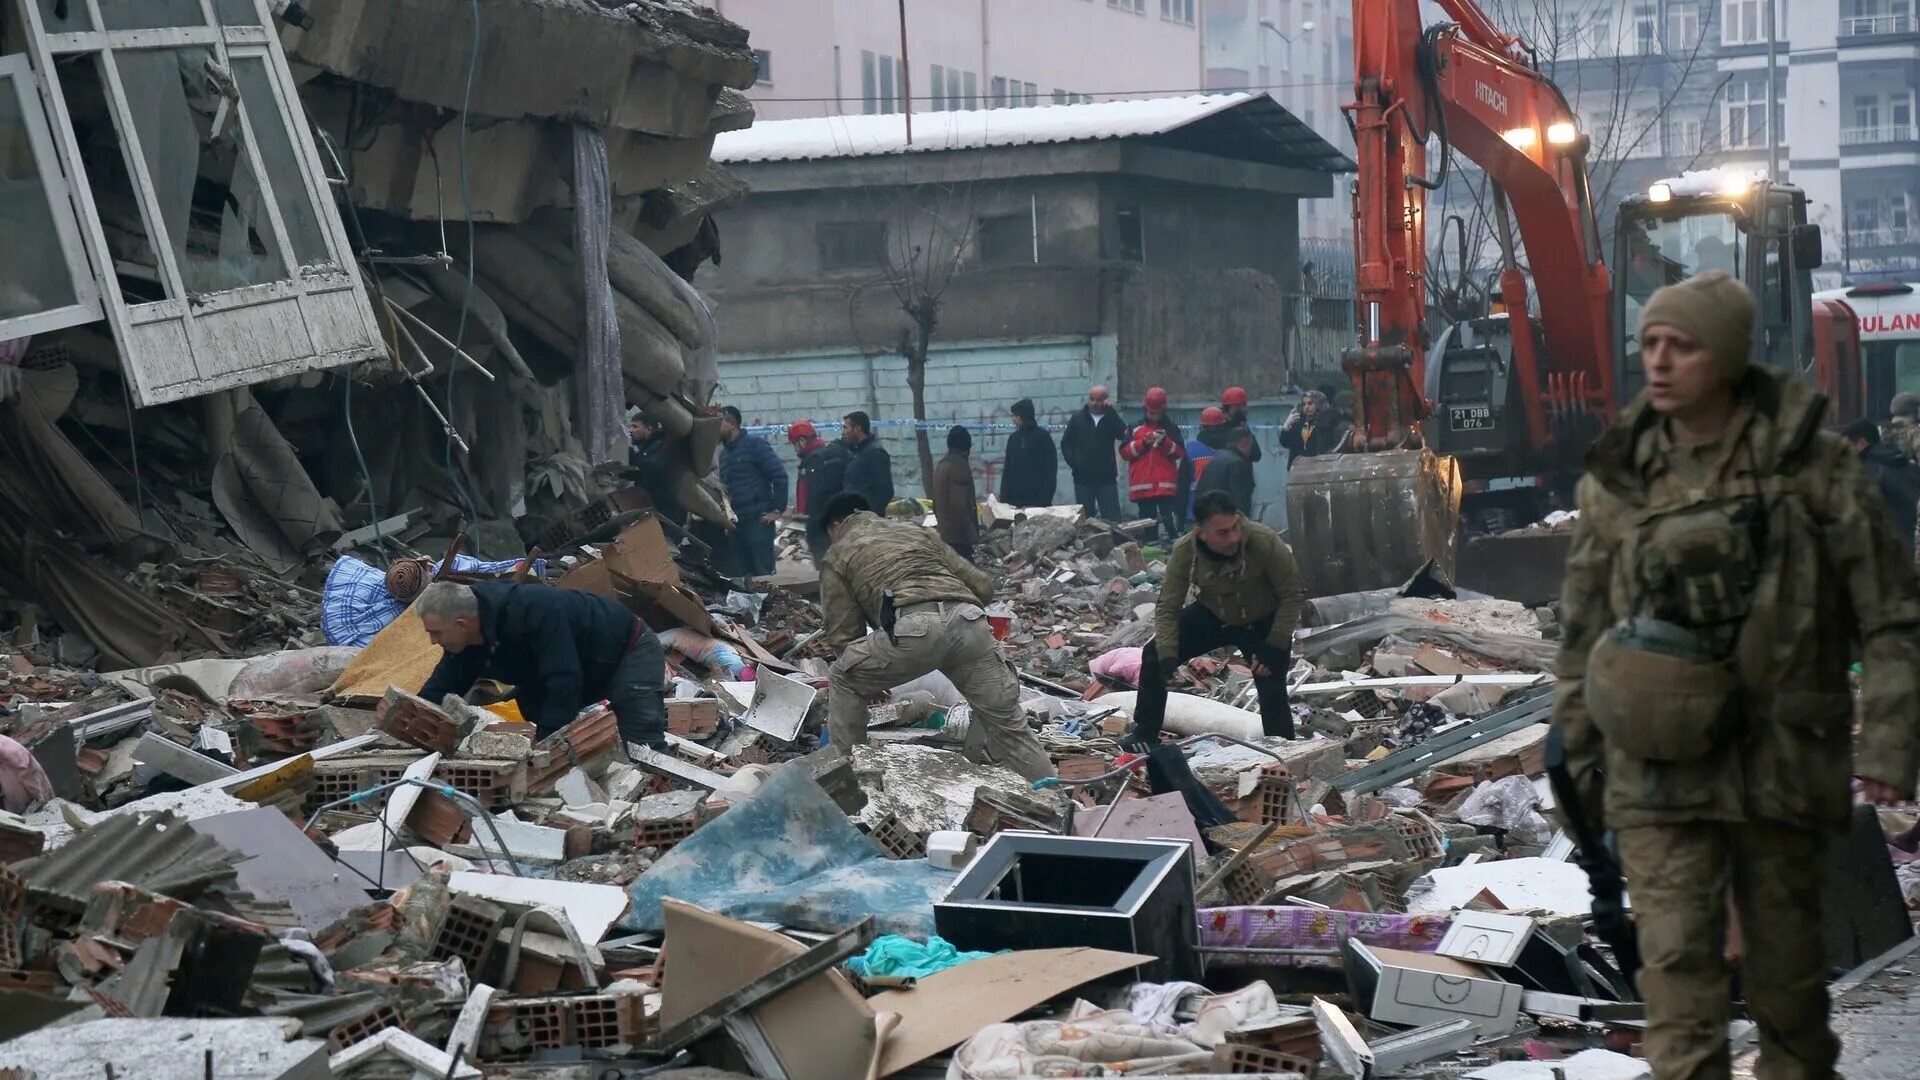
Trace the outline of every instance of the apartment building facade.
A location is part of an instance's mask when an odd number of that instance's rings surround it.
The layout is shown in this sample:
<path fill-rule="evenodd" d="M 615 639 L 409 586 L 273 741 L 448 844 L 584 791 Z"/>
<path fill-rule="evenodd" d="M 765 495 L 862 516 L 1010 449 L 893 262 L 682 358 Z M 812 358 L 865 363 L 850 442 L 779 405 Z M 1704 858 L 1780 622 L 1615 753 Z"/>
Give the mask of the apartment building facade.
<path fill-rule="evenodd" d="M 1200 0 L 923 0 L 906 4 L 904 48 L 899 0 L 711 0 L 721 15 L 748 28 L 760 67 L 759 79 L 749 95 L 761 120 L 907 112 L 929 112 L 1084 103 L 1196 93 L 1202 86 Z"/>
<path fill-rule="evenodd" d="M 1793 48 L 1786 50 L 1783 104 L 1787 150 L 1781 155 L 1790 179 L 1808 189 L 1810 200 L 1819 204 L 1829 271 L 1838 270 L 1848 284 L 1878 280 L 1920 280 L 1920 121 L 1915 100 L 1920 88 L 1920 15 L 1915 0 L 1842 0 L 1839 4 L 1783 3 L 1783 24 Z M 1825 284 L 1842 284 L 1831 272 Z"/>
<path fill-rule="evenodd" d="M 1206 0 L 1202 14 L 1208 90 L 1222 92 L 1245 90 L 1269 93 L 1330 144 L 1352 157 L 1355 146 L 1341 108 L 1352 99 L 1354 60 L 1353 0 Z M 1352 236 L 1351 203 L 1343 182 L 1333 199 L 1304 201 L 1299 225 L 1303 244 L 1339 252 L 1350 248 Z"/>

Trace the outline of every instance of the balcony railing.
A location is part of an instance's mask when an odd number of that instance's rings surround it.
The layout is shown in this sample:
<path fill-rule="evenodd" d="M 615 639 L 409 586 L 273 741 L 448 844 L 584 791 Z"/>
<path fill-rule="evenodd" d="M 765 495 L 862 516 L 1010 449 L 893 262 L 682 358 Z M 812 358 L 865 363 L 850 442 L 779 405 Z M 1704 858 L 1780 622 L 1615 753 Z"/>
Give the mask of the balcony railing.
<path fill-rule="evenodd" d="M 1907 14 L 1874 15 L 1843 17 L 1841 21 L 1840 36 L 1845 38 L 1914 33 L 1920 31 L 1920 18 Z"/>
<path fill-rule="evenodd" d="M 1859 251 L 1864 249 L 1903 246 L 1920 246 L 1920 227 L 1879 226 L 1881 227 L 1847 229 L 1845 235 L 1849 251 Z"/>
<path fill-rule="evenodd" d="M 1866 127 L 1843 128 L 1840 133 L 1840 146 L 1859 146 L 1920 141 L 1920 125 L 1911 124 L 1888 124 Z"/>

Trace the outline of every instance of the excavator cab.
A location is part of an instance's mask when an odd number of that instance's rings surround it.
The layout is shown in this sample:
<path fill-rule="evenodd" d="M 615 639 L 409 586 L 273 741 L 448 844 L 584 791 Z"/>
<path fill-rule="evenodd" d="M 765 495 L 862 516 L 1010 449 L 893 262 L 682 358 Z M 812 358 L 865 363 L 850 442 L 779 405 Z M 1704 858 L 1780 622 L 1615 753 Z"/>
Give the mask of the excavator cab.
<path fill-rule="evenodd" d="M 1662 181 L 1622 201 L 1615 231 L 1613 318 L 1617 349 L 1615 385 L 1624 406 L 1646 383 L 1637 336 L 1640 313 L 1655 289 L 1712 269 L 1722 269 L 1742 280 L 1755 295 L 1757 310 L 1752 359 L 1813 377 L 1815 364 L 1815 322 L 1810 273 L 1822 263 L 1820 228 L 1807 222 L 1805 193 L 1795 186 L 1731 171 L 1711 170 Z"/>

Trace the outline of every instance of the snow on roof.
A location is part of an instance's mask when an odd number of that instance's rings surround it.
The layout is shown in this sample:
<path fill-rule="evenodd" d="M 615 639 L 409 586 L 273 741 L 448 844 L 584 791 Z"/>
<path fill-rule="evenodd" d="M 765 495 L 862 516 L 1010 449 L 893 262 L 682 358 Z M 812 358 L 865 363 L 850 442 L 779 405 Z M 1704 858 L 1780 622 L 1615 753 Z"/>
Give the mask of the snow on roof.
<path fill-rule="evenodd" d="M 716 136 L 711 158 L 725 164 L 877 156 L 903 153 L 976 149 L 1168 135 L 1197 122 L 1236 110 L 1255 114 L 1273 149 L 1288 148 L 1299 156 L 1301 165 L 1343 171 L 1353 164 L 1266 94 L 1234 93 L 1019 108 L 914 113 L 912 145 L 907 144 L 905 117 L 899 114 L 861 115 L 758 122 L 748 128 Z"/>

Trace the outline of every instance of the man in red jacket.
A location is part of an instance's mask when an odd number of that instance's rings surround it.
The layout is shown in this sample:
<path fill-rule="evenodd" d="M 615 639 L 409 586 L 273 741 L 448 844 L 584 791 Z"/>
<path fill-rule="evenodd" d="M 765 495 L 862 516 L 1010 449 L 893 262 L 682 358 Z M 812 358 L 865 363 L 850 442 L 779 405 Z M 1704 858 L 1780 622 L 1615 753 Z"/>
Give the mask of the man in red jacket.
<path fill-rule="evenodd" d="M 1144 399 L 1146 418 L 1134 431 L 1129 441 L 1121 447 L 1121 455 L 1129 464 L 1129 499 L 1136 505 L 1140 517 L 1157 521 L 1167 543 L 1171 544 L 1180 534 L 1179 482 L 1184 451 L 1180 430 L 1166 414 L 1167 394 L 1162 388 L 1154 387 L 1147 392 Z"/>
<path fill-rule="evenodd" d="M 801 420 L 789 425 L 787 437 L 795 453 L 797 461 L 804 465 L 809 455 L 815 451 L 824 448 L 826 444 L 818 437 L 816 429 L 810 421 Z M 808 472 L 803 468 L 797 471 L 796 492 L 794 507 L 795 512 L 804 515 L 808 508 Z"/>

